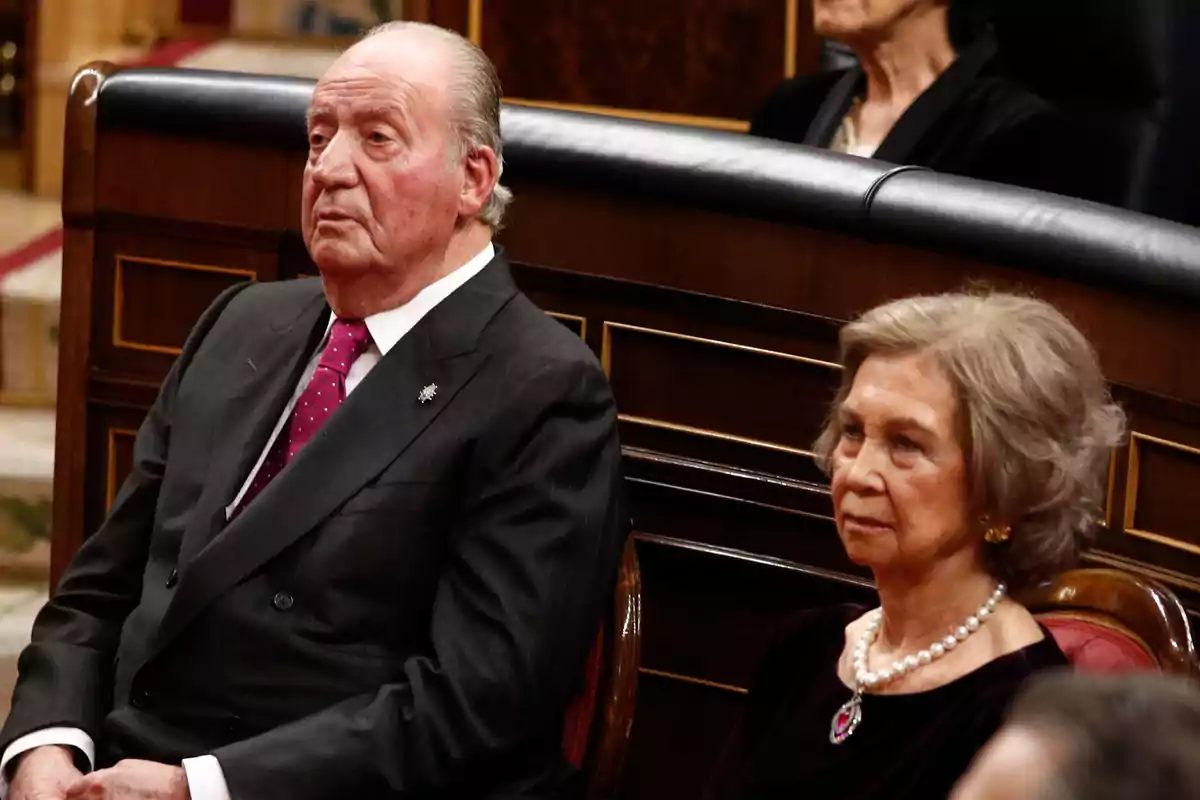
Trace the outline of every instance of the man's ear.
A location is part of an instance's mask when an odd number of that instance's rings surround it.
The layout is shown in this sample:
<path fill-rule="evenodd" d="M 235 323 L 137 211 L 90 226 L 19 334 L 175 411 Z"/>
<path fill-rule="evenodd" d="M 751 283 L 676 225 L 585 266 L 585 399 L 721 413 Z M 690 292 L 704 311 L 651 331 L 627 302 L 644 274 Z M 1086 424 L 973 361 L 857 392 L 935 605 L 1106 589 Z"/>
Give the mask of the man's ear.
<path fill-rule="evenodd" d="M 459 213 L 461 217 L 470 218 L 478 214 L 490 196 L 499 178 L 500 164 L 495 152 L 489 146 L 479 146 L 468 151 L 463 159 L 463 180 L 460 195 Z"/>

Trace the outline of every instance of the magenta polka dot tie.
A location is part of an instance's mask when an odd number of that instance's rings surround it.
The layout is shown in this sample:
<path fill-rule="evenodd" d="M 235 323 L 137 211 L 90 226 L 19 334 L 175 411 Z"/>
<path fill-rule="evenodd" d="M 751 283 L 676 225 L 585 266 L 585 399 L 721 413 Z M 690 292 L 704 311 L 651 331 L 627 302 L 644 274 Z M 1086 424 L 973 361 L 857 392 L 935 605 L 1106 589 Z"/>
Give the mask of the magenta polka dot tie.
<path fill-rule="evenodd" d="M 364 321 L 336 319 L 332 325 L 328 339 L 313 376 L 298 399 L 287 423 L 281 431 L 234 514 L 240 513 L 283 469 L 326 421 L 346 396 L 346 377 L 350 367 L 371 343 L 370 334 Z"/>

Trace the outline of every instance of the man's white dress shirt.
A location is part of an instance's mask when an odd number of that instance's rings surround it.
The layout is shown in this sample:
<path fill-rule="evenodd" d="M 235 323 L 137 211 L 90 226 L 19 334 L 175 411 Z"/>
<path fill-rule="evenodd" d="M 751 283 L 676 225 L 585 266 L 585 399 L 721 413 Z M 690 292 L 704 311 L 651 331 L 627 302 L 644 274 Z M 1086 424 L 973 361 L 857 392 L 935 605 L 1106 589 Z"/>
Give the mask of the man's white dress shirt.
<path fill-rule="evenodd" d="M 372 340 L 367 350 L 351 365 L 346 378 L 347 396 L 359 385 L 373 367 L 429 312 L 493 261 L 495 251 L 490 242 L 485 249 L 462 266 L 422 290 L 405 305 L 364 318 Z M 40 746 L 57 745 L 72 747 L 83 753 L 89 765 L 95 764 L 95 744 L 85 731 L 74 728 L 52 727 L 33 732 L 14 741 L 4 752 L 0 762 L 0 800 L 7 797 L 9 785 L 9 765 L 18 755 Z M 218 760 L 211 754 L 183 760 L 192 800 L 232 800 Z M 259 458 L 234 499 L 225 509 L 227 520 L 248 489 L 276 439 L 287 422 L 299 397 L 315 372 L 325 343 L 324 339 L 309 362 Z M 326 338 L 336 316 L 331 313 L 326 332 Z"/>

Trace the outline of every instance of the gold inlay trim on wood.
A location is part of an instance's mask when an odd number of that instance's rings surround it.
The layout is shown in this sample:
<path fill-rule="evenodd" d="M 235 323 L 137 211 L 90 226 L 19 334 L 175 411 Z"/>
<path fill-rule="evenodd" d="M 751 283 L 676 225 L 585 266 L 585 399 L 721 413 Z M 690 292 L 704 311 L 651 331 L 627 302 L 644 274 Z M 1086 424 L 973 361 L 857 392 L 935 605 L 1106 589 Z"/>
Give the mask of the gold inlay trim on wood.
<path fill-rule="evenodd" d="M 468 39 L 477 46 L 482 47 L 483 15 L 483 0 L 469 0 L 468 5 Z"/>
<path fill-rule="evenodd" d="M 166 354 L 176 356 L 181 353 L 181 348 L 177 347 L 151 344 L 127 340 L 123 334 L 123 310 L 124 294 L 123 275 L 125 262 L 139 263 L 184 270 L 234 275 L 251 280 L 257 280 L 257 273 L 251 270 L 205 265 L 161 259 L 130 256 L 117 254 L 114 275 L 113 323 L 112 336 L 113 345 L 125 349 Z"/>
<path fill-rule="evenodd" d="M 1115 493 L 1115 478 L 1117 470 L 1117 449 L 1114 449 L 1110 456 L 1108 471 L 1106 501 L 1103 525 L 1111 531 L 1113 524 L 1113 520 Z"/>
<path fill-rule="evenodd" d="M 749 695 L 749 689 L 733 685 L 710 681 L 694 677 L 646 667 L 639 667 L 639 673 L 665 679 L 743 695 Z"/>
<path fill-rule="evenodd" d="M 1194 554 L 1200 555 L 1200 546 L 1159 533 L 1138 529 L 1135 525 L 1140 475 L 1140 446 L 1142 442 L 1158 445 L 1200 457 L 1200 448 L 1134 431 L 1131 431 L 1127 466 L 1124 523 L 1124 532 L 1129 535 L 1148 540 L 1162 545 Z"/>
<path fill-rule="evenodd" d="M 620 422 L 710 438 L 733 443 L 767 449 L 777 452 L 804 457 L 816 457 L 812 451 L 763 440 L 702 428 L 651 418 L 619 413 L 617 418 Z"/>
<path fill-rule="evenodd" d="M 123 436 L 136 439 L 137 430 L 117 427 L 109 427 L 107 437 L 107 450 L 106 457 L 107 463 L 106 486 L 106 511 L 111 508 L 117 491 L 116 464 L 116 436 Z"/>
<path fill-rule="evenodd" d="M 706 128 L 744 133 L 749 131 L 750 125 L 749 121 L 722 117 L 710 117 L 618 107 L 568 103 L 520 98 L 505 97 L 504 102 L 509 104 L 540 108 L 570 111 L 677 125 Z"/>
<path fill-rule="evenodd" d="M 785 33 L 784 64 L 783 73 L 785 78 L 791 78 L 795 76 L 797 68 L 798 50 L 799 0 L 785 0 Z"/>
<path fill-rule="evenodd" d="M 811 366 L 838 371 L 842 369 L 841 365 L 813 358 L 736 343 L 633 325 L 606 321 L 602 325 L 601 363 L 605 374 L 611 378 L 613 358 L 612 345 L 612 334 L 614 330 L 661 337 L 737 351 L 753 355 L 773 357 Z M 783 444 L 659 419 L 619 413 L 618 418 L 621 422 L 694 435 L 805 457 L 815 457 L 812 451 Z"/>
<path fill-rule="evenodd" d="M 667 338 L 699 344 L 723 348 L 751 354 L 780 358 L 791 361 L 838 371 L 843 370 L 840 364 L 784 352 L 675 332 L 621 323 L 607 321 L 603 323 L 602 364 L 606 374 L 611 374 L 611 345 L 612 331 L 623 331 Z"/>
<path fill-rule="evenodd" d="M 558 320 L 577 323 L 579 327 L 579 334 L 580 338 L 586 341 L 587 325 L 587 321 L 586 317 L 577 315 L 557 312 L 547 311 L 548 316 Z"/>

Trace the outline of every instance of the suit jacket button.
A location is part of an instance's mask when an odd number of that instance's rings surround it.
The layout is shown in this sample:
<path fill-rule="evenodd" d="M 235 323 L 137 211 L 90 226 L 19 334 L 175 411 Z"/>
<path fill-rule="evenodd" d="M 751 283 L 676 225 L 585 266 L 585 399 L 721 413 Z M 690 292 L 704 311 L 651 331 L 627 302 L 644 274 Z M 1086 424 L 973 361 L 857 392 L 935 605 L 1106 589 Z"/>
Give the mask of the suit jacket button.
<path fill-rule="evenodd" d="M 150 694 L 144 689 L 137 689 L 132 694 L 130 704 L 135 708 L 140 709 L 144 709 L 149 706 L 150 700 Z"/>
<path fill-rule="evenodd" d="M 286 592 L 281 591 L 275 595 L 272 602 L 275 608 L 281 611 L 288 611 L 294 606 L 294 599 L 292 595 Z"/>
<path fill-rule="evenodd" d="M 165 582 L 166 589 L 173 589 L 178 582 L 178 571 L 173 568 Z"/>

